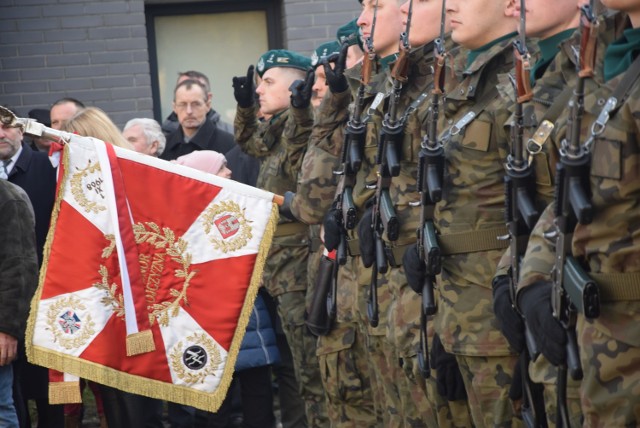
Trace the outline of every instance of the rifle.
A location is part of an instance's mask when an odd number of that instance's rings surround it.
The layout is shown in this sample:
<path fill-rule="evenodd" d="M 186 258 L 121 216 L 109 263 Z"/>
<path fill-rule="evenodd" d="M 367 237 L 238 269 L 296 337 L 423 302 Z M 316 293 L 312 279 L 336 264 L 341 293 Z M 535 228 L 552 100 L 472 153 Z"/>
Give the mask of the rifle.
<path fill-rule="evenodd" d="M 375 244 L 375 256 L 368 305 L 368 315 L 370 324 L 375 327 L 378 323 L 377 284 L 377 275 L 387 273 L 389 262 L 382 236 L 386 230 L 388 240 L 393 241 L 398 240 L 399 232 L 399 222 L 389 192 L 392 177 L 398 175 L 400 171 L 399 151 L 404 135 L 404 119 L 398 120 L 398 104 L 400 99 L 403 83 L 407 81 L 408 67 L 408 54 L 410 49 L 409 34 L 411 22 L 413 0 L 410 0 L 407 22 L 405 30 L 400 36 L 400 52 L 391 72 L 393 87 L 387 110 L 383 120 L 376 158 L 376 162 L 378 166 L 376 189 L 372 214 L 372 226 Z"/>
<path fill-rule="evenodd" d="M 421 143 L 417 174 L 417 189 L 421 196 L 420 201 L 420 225 L 417 230 L 417 246 L 419 257 L 424 261 L 426 268 L 425 280 L 421 292 L 422 302 L 420 318 L 420 347 L 418 351 L 418 361 L 421 372 L 425 379 L 430 378 L 429 363 L 429 354 L 427 338 L 427 317 L 436 313 L 437 308 L 434 295 L 435 276 L 441 272 L 441 250 L 437 241 L 435 227 L 433 221 L 433 213 L 435 204 L 441 200 L 444 163 L 444 146 L 438 138 L 437 124 L 439 116 L 439 103 L 444 94 L 446 58 L 445 35 L 446 0 L 442 2 L 440 35 L 434 42 L 434 64 L 433 68 L 434 84 L 431 94 L 430 107 L 430 115 L 427 131 Z"/>
<path fill-rule="evenodd" d="M 593 207 L 590 200 L 589 172 L 591 159 L 588 148 L 580 144 L 580 133 L 584 111 L 584 89 L 585 79 L 593 76 L 598 23 L 594 10 L 594 0 L 591 0 L 589 4 L 581 7 L 581 41 L 578 65 L 578 79 L 574 93 L 569 103 L 570 115 L 567 124 L 567 138 L 562 139 L 555 188 L 555 219 L 556 255 L 552 275 L 553 287 L 551 299 L 553 315 L 563 326 L 567 333 L 567 361 L 558 367 L 557 399 L 558 404 L 557 426 L 569 427 L 569 418 L 566 400 L 567 374 L 576 381 L 583 377 L 575 329 L 578 309 L 582 311 L 587 319 L 599 316 L 599 296 L 597 287 L 587 276 L 572 255 L 571 248 L 572 234 L 577 224 L 589 224 L 593 217 Z"/>
<path fill-rule="evenodd" d="M 540 214 L 534 206 L 536 187 L 534 171 L 529 160 L 525 158 L 523 111 L 523 104 L 533 98 L 530 80 L 530 56 L 526 44 L 526 13 L 525 0 L 520 0 L 520 20 L 519 37 L 513 42 L 515 62 L 515 78 L 514 83 L 516 94 L 514 125 L 511 129 L 511 150 L 505 166 L 506 174 L 504 178 L 505 186 L 505 216 L 510 244 L 510 279 L 509 287 L 511 302 L 516 312 L 516 288 L 519 278 L 519 267 L 530 234 Z M 546 425 L 544 398 L 540 389 L 529 377 L 528 368 L 531 358 L 535 359 L 539 353 L 537 346 L 529 330 L 525 326 L 525 335 L 528 351 L 523 351 L 519 356 L 520 372 L 522 379 L 522 417 L 526 426 L 532 428 Z"/>

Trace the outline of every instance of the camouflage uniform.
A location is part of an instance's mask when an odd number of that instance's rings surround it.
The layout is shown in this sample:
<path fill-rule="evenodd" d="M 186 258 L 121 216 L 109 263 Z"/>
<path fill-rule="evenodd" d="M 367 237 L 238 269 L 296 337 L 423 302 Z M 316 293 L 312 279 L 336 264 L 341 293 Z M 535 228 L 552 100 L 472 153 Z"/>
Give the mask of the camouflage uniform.
<path fill-rule="evenodd" d="M 307 419 L 310 426 L 324 426 L 328 424 L 324 399 L 317 359 L 315 355 L 315 338 L 308 330 L 305 324 L 305 299 L 308 280 L 307 275 L 307 259 L 309 255 L 309 226 L 281 218 L 279 222 L 265 266 L 263 284 L 269 292 L 278 302 L 278 310 L 284 331 L 293 355 L 294 367 L 300 386 L 301 395 L 305 402 Z M 256 119 L 257 107 L 243 108 L 238 106 L 234 125 L 236 141 L 245 153 L 262 159 L 256 186 L 279 195 L 295 189 L 297 173 L 288 163 L 283 133 L 291 113 L 287 110 L 272 118 L 268 123 L 260 125 Z M 303 133 L 296 133 L 302 138 L 306 138 Z"/>
<path fill-rule="evenodd" d="M 408 286 L 402 263 L 402 256 L 407 246 L 416 242 L 416 231 L 420 225 L 420 206 L 413 204 L 418 198 L 416 178 L 422 139 L 429 120 L 431 90 L 433 83 L 433 43 L 413 49 L 409 54 L 408 59 L 409 64 L 408 81 L 403 87 L 398 106 L 399 115 L 407 114 L 401 151 L 401 166 L 399 176 L 393 178 L 390 188 L 390 196 L 400 223 L 399 237 L 394 243 L 386 240 L 385 244 L 394 254 L 396 265 L 391 267 L 387 275 L 392 298 L 388 311 L 387 340 L 393 345 L 401 360 L 408 382 L 400 394 L 407 426 L 471 426 L 471 421 L 466 402 L 449 402 L 438 394 L 434 375 L 425 380 L 420 373 L 417 354 L 420 337 L 420 315 L 423 299 Z M 428 342 L 432 340 L 433 332 L 432 319 L 429 319 Z M 452 86 L 454 82 L 449 79 L 448 84 Z M 450 45 L 447 52 L 452 53 Z M 409 109 L 417 110 L 412 113 Z"/>
<path fill-rule="evenodd" d="M 353 315 L 357 282 L 352 264 L 354 260 L 349 260 L 348 264 L 339 268 L 339 281 L 336 319 L 330 332 L 318 338 L 316 351 L 326 398 L 328 414 L 332 427 L 376 427 L 383 421 L 377 418 L 374 405 L 369 363 L 367 356 L 365 337 L 358 331 Z M 311 225 L 319 225 L 332 204 L 336 189 L 336 179 L 333 172 L 340 168 L 340 154 L 343 144 L 343 128 L 348 118 L 348 106 L 351 100 L 350 91 L 337 94 L 329 92 L 316 112 L 312 133 L 307 146 L 299 147 L 286 141 L 291 163 L 301 162 L 296 193 L 291 202 L 291 213 L 299 220 Z M 307 301 L 308 308 L 317 276 L 310 274 Z M 314 268 L 317 274 L 318 258 L 310 258 L 309 272 Z M 302 111 L 295 114 L 301 118 L 308 119 L 309 108 L 306 116 Z"/>
<path fill-rule="evenodd" d="M 387 311 L 391 297 L 386 278 L 380 277 L 377 284 L 379 311 L 379 324 L 375 328 L 370 325 L 367 309 L 371 276 L 371 268 L 364 268 L 360 255 L 356 229 L 348 231 L 350 263 L 355 272 L 356 284 L 338 282 L 338 288 L 356 286 L 356 298 L 354 306 L 354 320 L 358 327 L 359 334 L 366 338 L 368 357 L 373 377 L 371 381 L 377 414 L 385 427 L 400 427 L 404 426 L 399 390 L 405 378 L 399 365 L 399 357 L 393 348 L 386 339 Z M 375 192 L 366 186 L 376 183 L 375 157 L 377 150 L 377 140 L 379 133 L 380 111 L 376 110 L 373 114 L 378 115 L 378 119 L 372 118 L 367 122 L 366 137 L 362 165 L 358 172 L 353 192 L 354 201 L 360 218 L 366 209 L 365 205 Z M 377 93 L 386 91 L 386 73 L 380 72 L 372 75 L 369 83 L 366 88 L 364 106 L 369 106 Z M 355 99 L 355 93 L 360 84 L 361 63 L 345 71 Z"/>
<path fill-rule="evenodd" d="M 601 298 L 601 316 L 591 321 L 578 314 L 577 336 L 584 376 L 580 389 L 580 395 L 585 426 L 637 426 L 640 419 L 637 399 L 640 388 L 640 379 L 632 363 L 640 354 L 640 346 L 634 325 L 638 322 L 638 277 L 640 254 L 640 248 L 632 237 L 637 236 L 640 213 L 637 202 L 640 196 L 638 187 L 639 177 L 640 148 L 638 144 L 639 131 L 637 120 L 639 108 L 640 86 L 637 79 L 627 101 L 609 121 L 603 133 L 597 137 L 591 149 L 591 189 L 595 215 L 591 225 L 578 225 L 574 230 L 572 244 L 573 254 L 599 286 Z M 553 210 L 547 210 L 536 227 L 538 233 L 533 236 L 527 251 L 528 259 L 524 287 L 536 280 L 549 280 L 548 270 L 553 263 L 554 243 L 541 234 L 550 228 L 553 220 Z M 584 142 L 591 124 L 600 112 L 605 101 L 623 77 L 619 75 L 586 96 L 582 132 Z M 559 142 L 566 133 L 566 117 L 559 119 L 555 140 Z"/>
<path fill-rule="evenodd" d="M 576 68 L 576 59 L 572 47 L 578 47 L 580 43 L 580 34 L 578 30 L 574 35 L 561 43 L 559 53 L 540 79 L 536 80 L 533 101 L 526 106 L 525 115 L 530 121 L 525 131 L 525 140 L 537 129 L 548 107 L 553 104 L 565 88 L 574 88 L 577 79 Z M 521 267 L 519 287 L 525 287 L 536 281 L 549 280 L 555 254 L 539 251 L 540 246 L 555 245 L 543 234 L 553 229 L 553 207 L 547 207 L 531 235 L 531 239 Z M 545 143 L 540 154 L 534 156 L 534 161 L 538 195 L 539 199 L 550 203 L 553 198 L 553 185 L 558 157 L 558 125 Z M 538 360 L 530 364 L 530 375 L 533 381 L 544 384 L 545 405 L 548 426 L 555 426 L 557 408 L 556 395 L 557 369 L 548 362 L 542 355 Z M 615 39 L 624 27 L 624 18 L 619 14 L 615 16 L 602 17 L 599 30 L 597 52 L 603 52 L 608 44 Z M 567 401 L 572 426 L 581 426 L 582 413 L 580 409 L 579 392 L 580 382 L 568 378 Z M 602 83 L 602 59 L 599 55 L 594 78 L 585 81 L 585 93 L 594 92 Z M 565 98 L 557 101 L 566 103 L 569 99 Z"/>
<path fill-rule="evenodd" d="M 447 94 L 444 110 L 448 128 L 455 124 L 475 107 L 477 116 L 459 134 L 447 129 L 443 134 L 445 149 L 445 169 L 442 201 L 436 204 L 434 218 L 444 256 L 437 284 L 439 290 L 438 309 L 435 318 L 435 329 L 447 351 L 456 355 L 464 380 L 473 419 L 476 426 L 517 426 L 521 423 L 514 416 L 508 394 L 516 359 L 497 326 L 492 307 L 491 281 L 503 252 L 497 237 L 506 234 L 503 211 L 504 207 L 503 162 L 508 153 L 508 137 L 502 127 L 511 114 L 493 88 L 498 85 L 497 75 L 513 70 L 512 37 L 503 37 L 478 55 L 464 70 L 460 84 Z"/>

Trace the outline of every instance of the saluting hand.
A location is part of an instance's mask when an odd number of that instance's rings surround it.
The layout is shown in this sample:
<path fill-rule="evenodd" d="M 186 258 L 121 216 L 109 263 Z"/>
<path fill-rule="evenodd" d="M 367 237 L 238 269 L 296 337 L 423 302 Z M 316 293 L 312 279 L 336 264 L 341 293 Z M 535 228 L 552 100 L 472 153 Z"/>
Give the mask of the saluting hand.
<path fill-rule="evenodd" d="M 232 78 L 232 85 L 234 89 L 234 96 L 239 106 L 243 108 L 248 108 L 253 106 L 255 101 L 254 72 L 254 65 L 249 65 L 246 76 L 237 76 Z"/>
<path fill-rule="evenodd" d="M 297 80 L 292 83 L 289 88 L 291 95 L 291 105 L 295 108 L 301 109 L 309 107 L 313 91 L 312 91 L 315 79 L 315 73 L 313 69 L 309 69 L 304 80 Z"/>
<path fill-rule="evenodd" d="M 344 73 L 346 66 L 347 51 L 349 47 L 348 43 L 344 42 L 342 46 L 339 54 L 333 54 L 326 57 L 322 58 L 321 63 L 324 68 L 327 83 L 332 93 L 342 93 L 348 89 L 348 83 Z M 333 69 L 331 66 L 333 63 Z"/>

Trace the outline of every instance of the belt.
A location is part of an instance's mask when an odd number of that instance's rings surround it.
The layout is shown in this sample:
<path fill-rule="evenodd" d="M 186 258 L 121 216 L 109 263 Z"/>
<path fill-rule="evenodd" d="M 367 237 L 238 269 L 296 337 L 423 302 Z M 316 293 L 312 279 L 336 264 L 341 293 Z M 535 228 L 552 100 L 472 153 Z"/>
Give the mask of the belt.
<path fill-rule="evenodd" d="M 416 243 L 415 238 L 412 243 L 403 244 L 392 247 L 386 246 L 385 250 L 390 266 L 396 268 L 402 266 L 403 256 L 406 251 L 407 247 Z"/>
<path fill-rule="evenodd" d="M 350 256 L 353 257 L 358 256 L 360 255 L 359 240 L 358 238 L 355 238 L 347 240 L 348 251 Z"/>
<path fill-rule="evenodd" d="M 289 223 L 283 223 L 278 225 L 273 237 L 279 237 L 297 234 L 299 233 L 306 232 L 309 226 L 303 223 L 297 222 L 293 222 Z"/>
<path fill-rule="evenodd" d="M 587 273 L 598 285 L 601 301 L 615 302 L 616 301 L 631 301 L 640 300 L 640 272 L 635 272 L 631 273 Z"/>
<path fill-rule="evenodd" d="M 509 247 L 509 240 L 500 240 L 497 238 L 508 234 L 506 227 L 502 227 L 468 232 L 438 235 L 438 243 L 442 251 L 442 255 L 448 255 L 461 254 L 485 251 L 503 249 Z"/>

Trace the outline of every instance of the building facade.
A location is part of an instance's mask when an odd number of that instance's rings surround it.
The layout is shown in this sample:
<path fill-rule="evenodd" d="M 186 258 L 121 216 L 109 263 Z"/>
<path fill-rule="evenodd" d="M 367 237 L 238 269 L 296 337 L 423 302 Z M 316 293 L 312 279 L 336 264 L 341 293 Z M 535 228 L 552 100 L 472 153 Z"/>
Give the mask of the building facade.
<path fill-rule="evenodd" d="M 63 97 L 72 97 L 105 110 L 120 127 L 133 117 L 151 117 L 161 121 L 171 109 L 172 91 L 178 71 L 194 69 L 208 74 L 212 84 L 213 104 L 227 122 L 232 119 L 235 106 L 231 84 L 232 76 L 245 74 L 248 65 L 255 62 L 259 54 L 268 49 L 285 48 L 309 55 L 317 45 L 334 38 L 338 27 L 357 17 L 361 7 L 357 0 L 221 0 L 217 1 L 117 0 L 0 0 L 0 104 L 13 109 L 23 117 L 33 108 L 47 108 L 56 100 Z"/>

